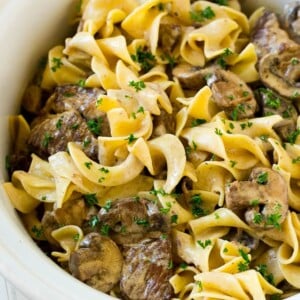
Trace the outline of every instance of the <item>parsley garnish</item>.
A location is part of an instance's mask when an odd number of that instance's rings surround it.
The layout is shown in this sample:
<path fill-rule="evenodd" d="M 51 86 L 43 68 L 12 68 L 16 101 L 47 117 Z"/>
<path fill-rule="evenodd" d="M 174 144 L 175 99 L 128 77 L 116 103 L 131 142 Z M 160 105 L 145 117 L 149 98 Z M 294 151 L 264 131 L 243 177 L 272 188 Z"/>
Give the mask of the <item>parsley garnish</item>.
<path fill-rule="evenodd" d="M 112 203 L 112 201 L 111 200 L 107 200 L 104 206 L 103 207 L 107 212 L 111 209 Z"/>
<path fill-rule="evenodd" d="M 260 88 L 259 90 L 265 97 L 264 102 L 265 100 L 265 105 L 270 108 L 274 109 L 278 109 L 280 107 L 281 103 L 281 102 L 280 98 L 275 95 L 270 89 L 264 88 Z"/>
<path fill-rule="evenodd" d="M 77 233 L 73 235 L 73 240 L 75 241 L 79 241 L 80 237 L 80 235 L 81 234 Z"/>
<path fill-rule="evenodd" d="M 260 264 L 255 267 L 255 268 L 270 284 L 275 285 L 274 281 L 274 277 L 273 274 L 269 273 L 267 269 L 267 265 L 263 264 Z"/>
<path fill-rule="evenodd" d="M 141 47 L 138 47 L 136 51 L 136 54 L 132 54 L 131 56 L 132 60 L 139 63 L 141 67 L 144 72 L 148 72 L 149 70 L 155 66 L 156 60 L 154 55 L 150 52 L 145 50 Z"/>
<path fill-rule="evenodd" d="M 39 228 L 35 225 L 31 228 L 32 234 L 33 232 L 36 237 L 37 238 L 41 238 L 43 234 L 43 228 L 41 227 Z"/>
<path fill-rule="evenodd" d="M 80 79 L 77 83 L 77 85 L 83 88 L 84 86 L 85 88 L 86 83 L 87 82 L 83 79 Z"/>
<path fill-rule="evenodd" d="M 166 202 L 165 207 L 163 207 L 159 209 L 161 213 L 166 214 L 168 214 L 171 208 L 172 204 L 170 202 Z"/>
<path fill-rule="evenodd" d="M 61 119 L 60 117 L 56 123 L 56 128 L 59 129 L 62 127 L 62 123 L 63 119 L 61 116 Z"/>
<path fill-rule="evenodd" d="M 268 183 L 268 172 L 263 172 L 259 174 L 256 180 L 257 183 L 260 184 L 264 185 Z"/>
<path fill-rule="evenodd" d="M 90 132 L 98 136 L 99 135 L 101 134 L 101 128 L 103 123 L 103 119 L 104 118 L 100 117 L 96 120 L 92 119 L 87 121 L 87 125 L 89 130 L 90 130 Z"/>
<path fill-rule="evenodd" d="M 202 124 L 206 123 L 206 121 L 207 120 L 198 118 L 193 120 L 192 119 L 191 126 L 194 127 L 195 127 Z"/>
<path fill-rule="evenodd" d="M 99 203 L 98 202 L 98 201 L 95 193 L 91 194 L 87 194 L 83 195 L 83 197 L 88 206 L 93 206 Z"/>
<path fill-rule="evenodd" d="M 299 63 L 299 59 L 295 57 L 294 56 L 291 60 L 291 64 L 294 65 L 300 64 Z"/>
<path fill-rule="evenodd" d="M 228 0 L 213 0 L 211 1 L 220 5 L 227 6 L 228 4 Z"/>
<path fill-rule="evenodd" d="M 146 87 L 146 86 L 144 82 L 145 81 L 135 81 L 131 80 L 128 84 L 130 86 L 134 88 L 136 92 L 140 91 Z"/>
<path fill-rule="evenodd" d="M 202 207 L 201 208 L 202 202 L 203 202 L 200 194 L 193 194 L 191 198 L 191 209 L 193 216 L 198 217 L 204 216 L 206 213 Z"/>
<path fill-rule="evenodd" d="M 44 137 L 42 141 L 42 146 L 45 148 L 47 148 L 49 144 L 53 138 L 50 134 L 51 133 L 45 132 Z"/>
<path fill-rule="evenodd" d="M 191 11 L 190 13 L 190 17 L 193 21 L 198 22 L 203 22 L 207 19 L 211 19 L 215 17 L 215 13 L 214 12 L 210 6 L 207 6 L 204 10 L 200 11 Z"/>
<path fill-rule="evenodd" d="M 84 162 L 84 164 L 89 170 L 91 168 L 92 164 L 92 162 Z"/>
<path fill-rule="evenodd" d="M 207 241 L 206 239 L 203 243 L 201 240 L 196 241 L 198 242 L 196 243 L 204 249 L 208 246 L 212 244 L 211 240 L 209 239 Z"/>
<path fill-rule="evenodd" d="M 292 159 L 292 163 L 295 164 L 296 163 L 300 163 L 300 156 L 299 156 L 296 158 Z"/>
<path fill-rule="evenodd" d="M 132 134 L 131 134 L 128 136 L 129 137 L 124 140 L 128 140 L 128 144 L 130 144 L 134 142 L 136 139 L 137 141 L 137 137 L 136 137 Z"/>
<path fill-rule="evenodd" d="M 138 225 L 140 225 L 144 227 L 148 227 L 150 225 L 148 220 L 146 219 L 145 219 L 134 217 L 134 222 Z"/>
<path fill-rule="evenodd" d="M 93 228 L 97 227 L 100 221 L 99 220 L 98 216 L 96 215 L 92 216 L 89 220 L 89 225 Z"/>
<path fill-rule="evenodd" d="M 178 215 L 175 214 L 171 216 L 171 224 L 177 224 L 178 219 Z"/>
<path fill-rule="evenodd" d="M 233 54 L 233 53 L 230 48 L 225 48 L 223 53 L 221 54 L 217 60 L 217 64 L 222 68 L 225 69 L 227 67 L 227 63 L 226 58 L 227 57 Z M 231 95 L 232 99 L 230 100 L 232 100 L 235 98 L 232 96 Z"/>
<path fill-rule="evenodd" d="M 163 188 L 159 188 L 161 189 L 153 189 L 150 191 L 150 195 L 151 194 L 156 196 L 160 194 L 162 196 L 166 196 L 167 194 Z"/>
<path fill-rule="evenodd" d="M 300 128 L 297 128 L 297 129 L 289 134 L 287 138 L 287 142 L 292 143 L 290 144 L 294 144 L 296 141 L 300 133 Z"/>
<path fill-rule="evenodd" d="M 222 135 L 222 131 L 220 129 L 216 128 L 215 127 L 215 132 L 216 134 L 221 136 Z"/>
<path fill-rule="evenodd" d="M 108 224 L 103 224 L 100 229 L 100 233 L 105 236 L 108 236 L 109 234 L 109 230 L 110 232 L 111 228 Z"/>
<path fill-rule="evenodd" d="M 60 58 L 53 57 L 52 59 L 52 63 L 51 70 L 54 72 L 56 72 L 63 64 Z"/>

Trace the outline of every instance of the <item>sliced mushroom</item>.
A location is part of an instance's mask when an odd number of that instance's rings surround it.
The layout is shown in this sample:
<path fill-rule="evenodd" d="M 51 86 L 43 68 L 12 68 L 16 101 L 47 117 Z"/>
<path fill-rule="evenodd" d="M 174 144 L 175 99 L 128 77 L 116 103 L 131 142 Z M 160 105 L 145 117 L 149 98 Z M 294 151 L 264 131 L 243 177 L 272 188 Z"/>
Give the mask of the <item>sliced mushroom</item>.
<path fill-rule="evenodd" d="M 206 83 L 205 76 L 208 72 L 201 68 L 196 66 L 193 66 L 187 63 L 182 63 L 178 65 L 173 69 L 172 73 L 174 77 L 178 79 L 182 87 L 186 89 L 197 90 L 204 86 L 205 86 Z"/>
<path fill-rule="evenodd" d="M 165 218 L 159 210 L 156 204 L 148 200 L 142 198 L 140 199 L 132 197 L 133 198 L 125 198 L 114 201 L 110 208 L 103 208 L 99 211 L 98 216 L 101 226 L 109 226 L 110 230 L 110 237 L 118 244 L 127 244 L 137 242 L 149 234 L 155 235 L 155 231 L 159 235 L 163 232 L 168 232 L 169 227 Z"/>
<path fill-rule="evenodd" d="M 109 292 L 120 279 L 123 263 L 123 257 L 117 245 L 109 238 L 96 233 L 90 233 L 82 240 L 78 249 L 70 254 L 69 269 L 72 275 L 88 285 L 103 292 Z"/>
<path fill-rule="evenodd" d="M 261 80 L 264 84 L 277 92 L 277 93 L 286 98 L 300 100 L 300 46 L 296 45 L 298 46 L 290 47 L 284 51 L 277 53 L 271 53 L 265 56 L 260 60 L 259 67 L 259 72 Z"/>
<path fill-rule="evenodd" d="M 42 219 L 42 226 L 44 234 L 49 243 L 55 246 L 59 246 L 56 240 L 52 237 L 51 233 L 55 230 L 62 226 L 67 225 L 78 225 L 80 228 L 87 215 L 88 209 L 83 199 L 73 199 L 75 200 L 70 200 L 64 203 L 62 207 L 57 209 L 53 211 L 46 211 Z"/>
<path fill-rule="evenodd" d="M 285 7 L 283 17 L 284 15 L 283 24 L 288 33 L 291 38 L 292 39 L 298 43 L 300 43 L 300 3 L 299 1 L 295 1 L 286 5 Z"/>
<path fill-rule="evenodd" d="M 288 210 L 288 194 L 286 182 L 279 173 L 270 169 L 261 167 L 256 167 L 251 173 L 248 181 L 235 181 L 227 186 L 225 196 L 226 206 L 238 215 L 244 218 L 247 223 L 253 228 L 262 229 L 279 228 L 281 223 L 285 220 Z"/>
<path fill-rule="evenodd" d="M 261 105 L 262 111 L 263 116 L 265 116 L 277 114 L 283 117 L 283 120 L 274 125 L 274 129 L 285 142 L 287 139 L 291 133 L 296 130 L 298 113 L 292 101 L 285 98 L 279 95 L 270 89 L 266 88 L 259 88 L 256 92 Z"/>

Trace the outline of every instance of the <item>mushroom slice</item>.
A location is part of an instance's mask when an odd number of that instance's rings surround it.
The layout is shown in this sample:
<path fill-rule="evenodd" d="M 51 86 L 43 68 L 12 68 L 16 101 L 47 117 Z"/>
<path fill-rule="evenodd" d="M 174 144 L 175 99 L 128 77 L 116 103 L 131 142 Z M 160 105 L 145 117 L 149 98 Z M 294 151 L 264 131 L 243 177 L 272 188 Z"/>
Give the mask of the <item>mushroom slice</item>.
<path fill-rule="evenodd" d="M 256 167 L 251 173 L 248 181 L 235 181 L 228 185 L 225 195 L 226 206 L 241 217 L 244 217 L 249 226 L 259 229 L 264 229 L 279 228 L 281 223 L 285 220 L 288 210 L 288 192 L 286 183 L 279 173 L 270 169 L 261 167 Z"/>
<path fill-rule="evenodd" d="M 264 56 L 261 60 L 259 64 L 259 72 L 262 82 L 267 86 L 274 90 L 279 94 L 284 97 L 291 99 L 300 99 L 300 46 L 296 46 L 287 49 L 279 53 L 271 53 Z"/>
<path fill-rule="evenodd" d="M 284 14 L 283 24 L 289 35 L 292 39 L 298 43 L 300 43 L 300 3 L 299 1 L 295 1 L 290 3 L 286 5 L 284 10 Z"/>
<path fill-rule="evenodd" d="M 72 275 L 88 285 L 103 292 L 109 292 L 120 279 L 123 263 L 123 257 L 117 245 L 109 238 L 96 233 L 90 233 L 82 240 L 78 249 L 71 253 L 69 263 L 69 269 Z"/>

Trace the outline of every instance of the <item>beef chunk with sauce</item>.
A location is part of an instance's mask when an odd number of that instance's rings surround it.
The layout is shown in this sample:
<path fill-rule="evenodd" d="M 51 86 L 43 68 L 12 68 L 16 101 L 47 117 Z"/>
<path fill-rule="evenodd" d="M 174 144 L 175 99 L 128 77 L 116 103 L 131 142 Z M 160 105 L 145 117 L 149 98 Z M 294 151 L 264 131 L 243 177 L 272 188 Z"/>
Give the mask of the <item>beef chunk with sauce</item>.
<path fill-rule="evenodd" d="M 163 232 L 167 232 L 169 230 L 167 222 L 163 215 L 159 211 L 157 205 L 145 199 L 127 198 L 113 201 L 110 208 L 103 208 L 99 211 L 98 216 L 101 225 L 109 226 L 111 238 L 118 244 L 127 244 L 137 242 L 147 235 L 159 235 Z"/>
<path fill-rule="evenodd" d="M 59 114 L 45 116 L 39 119 L 39 121 L 34 122 L 34 126 L 31 130 L 28 140 L 28 144 L 32 151 L 42 158 L 45 158 L 60 151 L 66 151 L 68 142 L 77 142 L 83 146 L 83 151 L 92 159 L 96 160 L 98 156 L 98 147 L 97 140 L 90 131 L 86 123 L 81 116 L 76 110 L 70 110 Z"/>
<path fill-rule="evenodd" d="M 166 237 L 167 238 L 144 239 L 137 243 L 125 247 L 124 256 L 125 257 L 122 272 L 120 284 L 121 292 L 125 299 L 136 300 L 167 300 L 172 298 L 172 288 L 169 281 L 172 275 L 172 255 L 170 238 Z"/>

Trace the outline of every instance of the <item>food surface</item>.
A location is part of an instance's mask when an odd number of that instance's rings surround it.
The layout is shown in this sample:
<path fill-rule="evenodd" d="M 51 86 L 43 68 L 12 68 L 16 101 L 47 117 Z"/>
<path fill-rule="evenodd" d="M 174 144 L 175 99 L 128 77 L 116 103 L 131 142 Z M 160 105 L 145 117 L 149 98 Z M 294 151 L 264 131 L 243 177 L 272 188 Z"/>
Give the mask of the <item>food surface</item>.
<path fill-rule="evenodd" d="M 209 1 L 149 0 L 142 1 L 128 0 L 84 0 L 78 2 L 74 34 L 49 50 L 24 94 L 20 115 L 11 117 L 12 151 L 7 157 L 7 168 L 11 178 L 3 186 L 28 232 L 40 248 L 66 272 L 91 287 L 116 298 L 128 300 L 284 299 L 300 291 L 300 87 L 299 2 L 288 5 L 280 16 L 266 8 L 259 8 L 250 16 L 245 15 L 238 0 Z"/>

